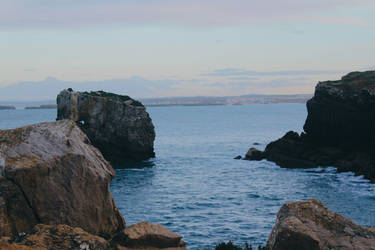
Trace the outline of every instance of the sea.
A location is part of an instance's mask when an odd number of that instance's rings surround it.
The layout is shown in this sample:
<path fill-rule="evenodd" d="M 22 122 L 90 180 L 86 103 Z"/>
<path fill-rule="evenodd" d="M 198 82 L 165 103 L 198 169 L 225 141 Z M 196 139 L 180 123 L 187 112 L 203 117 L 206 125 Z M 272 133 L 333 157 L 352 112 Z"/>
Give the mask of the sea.
<path fill-rule="evenodd" d="M 265 244 L 275 222 L 278 211 L 285 202 L 316 198 L 322 200 L 330 210 L 343 215 L 362 225 L 375 226 L 375 186 L 361 176 L 356 176 L 352 173 L 337 173 L 334 167 L 307 169 L 284 169 L 271 162 L 265 161 L 249 161 L 232 159 L 238 155 L 244 155 L 251 146 L 263 150 L 268 143 L 281 137 L 289 130 L 301 132 L 307 114 L 305 104 L 261 104 L 244 106 L 189 106 L 167 107 L 147 107 L 156 129 L 155 151 L 157 157 L 141 162 L 125 162 L 116 168 L 116 175 L 111 184 L 112 194 L 128 226 L 143 221 L 162 224 L 182 236 L 189 249 L 213 249 L 218 243 L 230 240 L 238 245 L 250 244 L 256 246 Z M 0 110 L 0 129 L 8 129 L 56 119 L 56 110 Z"/>

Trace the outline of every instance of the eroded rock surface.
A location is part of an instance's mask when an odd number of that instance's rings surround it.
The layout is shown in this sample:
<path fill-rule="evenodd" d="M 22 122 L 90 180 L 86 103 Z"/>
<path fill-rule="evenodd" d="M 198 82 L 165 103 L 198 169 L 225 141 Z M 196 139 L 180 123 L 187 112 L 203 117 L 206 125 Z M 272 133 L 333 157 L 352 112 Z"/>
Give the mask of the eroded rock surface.
<path fill-rule="evenodd" d="M 266 159 L 274 162 L 282 167 L 291 168 L 308 168 L 320 166 L 333 166 L 337 167 L 339 171 L 352 171 L 357 174 L 361 174 L 375 182 L 375 71 L 368 72 L 354 72 L 344 76 L 341 80 L 322 82 L 316 86 L 314 97 L 307 102 L 308 115 L 304 127 L 305 132 L 301 134 L 291 131 L 277 141 L 271 142 L 261 154 L 252 155 L 246 159 L 257 160 Z"/>
<path fill-rule="evenodd" d="M 73 228 L 67 225 L 49 225 L 37 224 L 29 234 L 20 235 L 16 240 L 8 242 L 4 237 L 0 242 L 0 249 L 15 250 L 39 250 L 62 249 L 93 250 L 107 250 L 112 249 L 108 241 L 101 237 L 90 234 L 77 227 Z"/>
<path fill-rule="evenodd" d="M 106 159 L 116 163 L 128 159 L 143 160 L 154 156 L 154 145 L 155 133 L 152 121 L 144 106 L 139 102 L 134 100 L 127 96 L 117 95 L 101 91 L 93 92 L 77 92 L 69 90 L 62 90 L 57 98 L 58 109 L 57 120 L 70 119 L 76 122 L 87 135 L 91 141 L 103 154 Z"/>
<path fill-rule="evenodd" d="M 185 244 L 182 240 L 182 236 L 179 235 L 173 232 L 159 224 L 154 224 L 146 222 L 141 222 L 126 228 L 125 233 L 127 236 L 126 246 L 130 249 L 149 249 L 158 248 L 165 249 L 169 248 L 182 249 L 180 250 L 186 249 Z"/>
<path fill-rule="evenodd" d="M 29 233 L 35 225 L 40 224 L 53 225 L 64 224 L 74 227 L 79 227 L 92 234 L 101 236 L 108 239 L 123 231 L 125 224 L 123 219 L 116 206 L 109 189 L 110 182 L 115 172 L 99 151 L 91 145 L 87 137 L 72 120 L 63 120 L 57 122 L 43 123 L 10 130 L 0 130 L 0 165 L 1 170 L 0 183 L 0 237 L 8 237 L 13 238 L 23 233 Z"/>
<path fill-rule="evenodd" d="M 271 233 L 267 243 L 267 249 L 274 250 L 324 250 L 328 249 L 347 250 L 360 249 L 364 250 L 375 249 L 375 228 L 361 226 L 348 219 L 341 215 L 332 212 L 328 210 L 325 204 L 315 199 L 297 202 L 291 202 L 284 204 L 278 213 L 276 223 Z"/>

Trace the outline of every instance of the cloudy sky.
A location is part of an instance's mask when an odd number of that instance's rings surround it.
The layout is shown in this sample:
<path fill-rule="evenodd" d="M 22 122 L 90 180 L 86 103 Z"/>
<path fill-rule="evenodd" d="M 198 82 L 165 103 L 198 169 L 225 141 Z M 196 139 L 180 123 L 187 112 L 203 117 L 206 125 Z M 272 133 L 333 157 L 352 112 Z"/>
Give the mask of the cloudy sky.
<path fill-rule="evenodd" d="M 349 71 L 375 69 L 375 0 L 369 0 L 183 0 L 0 0 L 0 92 L 7 90 L 8 97 L 25 83 L 46 87 L 48 81 L 69 83 L 72 87 L 83 83 L 100 82 L 103 89 L 108 89 L 114 81 L 121 92 L 132 94 L 133 88 L 137 90 L 136 97 L 184 96 L 199 95 L 237 95 L 254 93 L 275 94 L 298 93 L 312 93 L 317 81 L 338 78 Z M 124 84 L 121 90 L 121 80 Z"/>

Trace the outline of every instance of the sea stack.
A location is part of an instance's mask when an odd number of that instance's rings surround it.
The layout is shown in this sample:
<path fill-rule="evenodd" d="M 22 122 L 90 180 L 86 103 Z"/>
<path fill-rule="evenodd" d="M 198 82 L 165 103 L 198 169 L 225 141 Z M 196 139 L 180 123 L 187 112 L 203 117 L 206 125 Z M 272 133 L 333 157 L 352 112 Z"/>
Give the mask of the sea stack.
<path fill-rule="evenodd" d="M 57 120 L 68 119 L 75 121 L 78 125 L 87 135 L 93 144 L 101 151 L 105 158 L 113 163 L 117 163 L 128 159 L 141 160 L 147 159 L 154 156 L 154 148 L 155 130 L 151 119 L 144 106 L 139 102 L 127 96 L 113 94 L 101 91 L 91 92 L 76 92 L 70 89 L 61 91 L 57 98 L 58 111 L 57 116 Z"/>
<path fill-rule="evenodd" d="M 365 72 L 353 72 L 341 78 L 341 80 L 321 82 L 316 86 L 315 93 L 312 99 L 307 102 L 308 115 L 304 127 L 304 133 L 300 134 L 290 131 L 282 138 L 267 145 L 265 150 L 260 157 L 246 157 L 250 160 L 255 160 L 266 159 L 274 162 L 282 167 L 291 168 L 305 168 L 321 166 L 333 166 L 337 167 L 339 171 L 352 171 L 358 174 L 362 174 L 367 178 L 375 181 L 375 71 L 369 71 Z"/>

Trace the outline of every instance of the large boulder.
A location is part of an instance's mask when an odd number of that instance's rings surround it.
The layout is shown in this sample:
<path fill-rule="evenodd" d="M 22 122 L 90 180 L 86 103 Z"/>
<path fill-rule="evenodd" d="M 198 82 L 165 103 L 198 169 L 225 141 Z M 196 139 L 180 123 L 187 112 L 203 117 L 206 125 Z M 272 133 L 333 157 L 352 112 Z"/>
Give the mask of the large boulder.
<path fill-rule="evenodd" d="M 102 91 L 90 92 L 75 92 L 70 89 L 61 91 L 57 98 L 58 111 L 57 116 L 57 120 L 70 119 L 76 122 L 87 135 L 93 144 L 100 149 L 106 159 L 112 162 L 120 162 L 127 159 L 143 160 L 154 156 L 154 145 L 155 133 L 152 121 L 144 106 L 139 102 L 134 100 L 129 97 L 108 93 Z"/>
<path fill-rule="evenodd" d="M 38 124 L 10 130 L 0 130 L 0 237 L 7 237 L 14 238 L 21 234 L 28 233 L 38 224 L 54 225 L 65 224 L 74 227 L 79 227 L 91 234 L 100 236 L 108 239 L 122 233 L 125 227 L 125 223 L 122 216 L 117 208 L 109 190 L 110 182 L 114 176 L 114 171 L 108 162 L 103 157 L 99 150 L 92 146 L 88 138 L 74 122 L 70 120 Z"/>
<path fill-rule="evenodd" d="M 329 211 L 325 204 L 320 201 L 311 198 L 310 200 L 297 202 L 289 202 L 283 205 L 277 216 L 276 223 L 271 233 L 267 243 L 267 249 L 274 250 L 319 250 L 332 249 L 343 250 L 360 249 L 364 250 L 369 249 L 375 249 L 375 228 L 365 227 L 359 225 L 341 215 Z"/>
<path fill-rule="evenodd" d="M 281 138 L 267 145 L 265 150 L 258 159 L 253 157 L 251 160 L 267 159 L 276 163 L 282 167 L 291 168 L 308 168 L 320 166 L 333 166 L 337 167 L 339 171 L 352 171 L 357 174 L 361 174 L 371 180 L 375 181 L 375 71 L 370 71 L 366 72 L 354 72 L 344 76 L 341 80 L 322 82 L 316 86 L 314 97 L 307 102 L 308 115 L 304 127 L 304 132 L 300 134 L 291 131 Z"/>
<path fill-rule="evenodd" d="M 181 250 L 186 249 L 185 244 L 182 240 L 182 236 L 179 235 L 173 232 L 159 224 L 154 224 L 147 222 L 141 222 L 126 228 L 125 233 L 127 237 L 126 245 L 128 249 L 136 249 L 145 248 L 149 249 L 156 248 L 176 248 Z"/>

